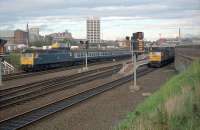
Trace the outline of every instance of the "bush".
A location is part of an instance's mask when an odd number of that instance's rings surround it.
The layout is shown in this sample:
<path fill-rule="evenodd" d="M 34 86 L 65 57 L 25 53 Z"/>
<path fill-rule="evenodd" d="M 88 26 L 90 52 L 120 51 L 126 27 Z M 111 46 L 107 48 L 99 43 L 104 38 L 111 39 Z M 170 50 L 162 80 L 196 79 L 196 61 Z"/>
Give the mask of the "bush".
<path fill-rule="evenodd" d="M 19 53 L 13 52 L 15 53 L 9 53 L 8 56 L 5 57 L 5 59 L 8 63 L 12 64 L 15 68 L 19 70 L 20 68 L 20 53 Z"/>
<path fill-rule="evenodd" d="M 134 112 L 129 112 L 127 118 L 115 129 L 122 130 L 200 130 L 200 59 L 194 62 L 186 71 L 174 77 L 156 92 L 136 108 Z"/>

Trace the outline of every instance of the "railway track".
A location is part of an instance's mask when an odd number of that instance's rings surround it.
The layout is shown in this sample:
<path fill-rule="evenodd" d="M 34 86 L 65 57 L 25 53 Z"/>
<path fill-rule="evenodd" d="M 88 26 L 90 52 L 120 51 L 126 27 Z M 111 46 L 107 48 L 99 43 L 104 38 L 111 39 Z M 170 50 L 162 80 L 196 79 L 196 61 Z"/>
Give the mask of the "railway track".
<path fill-rule="evenodd" d="M 115 65 L 106 67 L 102 67 L 97 69 L 86 71 L 84 72 L 71 75 L 63 76 L 49 79 L 45 80 L 43 80 L 27 84 L 23 85 L 21 85 L 10 88 L 2 90 L 0 90 L 0 98 L 1 100 L 2 96 L 8 95 L 14 93 L 18 91 L 23 91 L 30 88 L 40 85 L 43 85 L 48 84 L 54 82 L 56 82 L 64 80 L 68 80 L 82 76 L 84 76 L 92 73 L 96 73 L 96 72 L 105 70 L 113 68 L 119 66 L 123 66 L 120 64 Z"/>
<path fill-rule="evenodd" d="M 114 65 L 116 66 L 105 67 L 98 69 L 90 71 L 83 73 L 76 74 L 71 76 L 57 78 L 52 80 L 41 82 L 43 83 L 37 83 L 29 85 L 24 85 L 19 87 L 13 88 L 9 90 L 6 90 L 0 93 L 0 109 L 4 109 L 13 105 L 15 105 L 41 96 L 45 96 L 46 95 L 54 92 L 59 91 L 73 87 L 74 87 L 77 85 L 84 83 L 100 78 L 112 75 L 113 74 L 118 72 L 122 66 L 123 65 Z"/>
<path fill-rule="evenodd" d="M 27 77 L 35 76 L 37 75 L 46 74 L 50 73 L 63 71 L 67 70 L 76 69 L 81 67 L 84 65 L 74 65 L 76 66 L 71 66 L 60 68 L 58 68 L 47 70 L 35 72 L 30 72 L 26 73 L 28 72 L 23 72 L 12 74 L 4 75 L 2 78 L 3 81 L 7 81 L 11 80 L 16 79 Z M 102 61 L 100 62 L 90 63 L 89 66 L 93 66 L 99 64 L 110 63 L 114 61 Z"/>
<path fill-rule="evenodd" d="M 0 129 L 3 130 L 14 130 L 25 127 L 26 126 L 43 118 L 55 113 L 63 110 L 64 109 L 72 107 L 74 105 L 84 101 L 90 98 L 109 90 L 115 87 L 119 86 L 128 82 L 132 79 L 132 75 L 130 75 L 125 77 L 124 77 L 106 84 L 80 92 L 66 98 L 57 102 L 53 103 L 37 109 L 31 111 L 20 115 L 16 115 L 16 116 L 10 119 L 0 122 Z M 138 73 L 137 76 L 139 77 L 144 75 L 156 69 L 150 68 L 146 70 L 141 70 L 136 73 Z"/>
<path fill-rule="evenodd" d="M 4 75 L 3 77 L 3 81 L 14 80 L 12 79 L 17 79 L 21 78 L 34 76 L 44 74 L 56 72 L 67 70 L 73 69 L 81 67 L 81 65 L 77 65 L 79 66 L 75 66 L 62 68 L 53 69 L 44 71 L 32 72 L 23 72 L 12 74 Z"/>

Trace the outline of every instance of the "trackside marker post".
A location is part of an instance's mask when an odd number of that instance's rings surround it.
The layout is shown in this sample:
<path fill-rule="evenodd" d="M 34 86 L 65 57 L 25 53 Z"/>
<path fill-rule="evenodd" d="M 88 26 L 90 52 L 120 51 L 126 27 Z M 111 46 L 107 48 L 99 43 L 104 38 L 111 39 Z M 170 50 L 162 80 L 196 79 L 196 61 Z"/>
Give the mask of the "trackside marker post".
<path fill-rule="evenodd" d="M 0 56 L 0 86 L 2 86 L 2 58 Z"/>

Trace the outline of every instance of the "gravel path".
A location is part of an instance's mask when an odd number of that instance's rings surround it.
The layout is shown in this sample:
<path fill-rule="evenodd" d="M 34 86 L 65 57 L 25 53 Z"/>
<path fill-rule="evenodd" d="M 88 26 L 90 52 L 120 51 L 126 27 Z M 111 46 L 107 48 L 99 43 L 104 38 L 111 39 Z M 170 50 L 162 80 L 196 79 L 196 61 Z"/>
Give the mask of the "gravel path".
<path fill-rule="evenodd" d="M 138 79 L 138 85 L 142 87 L 142 89 L 135 93 L 130 92 L 130 82 L 114 89 L 99 95 L 69 109 L 63 110 L 63 111 L 41 120 L 31 125 L 22 129 L 25 130 L 59 130 L 63 129 L 70 130 L 105 130 L 110 129 L 116 126 L 120 121 L 126 117 L 127 112 L 131 111 L 141 102 L 146 98 L 142 96 L 142 93 L 149 92 L 153 92 L 157 90 L 163 84 L 173 75 L 175 74 L 175 72 L 172 65 L 157 70 L 142 77 Z"/>

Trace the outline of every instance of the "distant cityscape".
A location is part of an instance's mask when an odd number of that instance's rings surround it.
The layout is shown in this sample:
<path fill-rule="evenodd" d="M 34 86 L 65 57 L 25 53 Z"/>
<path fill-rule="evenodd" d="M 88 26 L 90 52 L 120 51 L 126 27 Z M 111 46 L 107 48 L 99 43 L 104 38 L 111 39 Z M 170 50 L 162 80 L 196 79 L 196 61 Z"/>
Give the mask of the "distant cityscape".
<path fill-rule="evenodd" d="M 80 46 L 80 41 L 88 41 L 90 45 L 90 48 L 130 48 L 130 45 L 131 41 L 130 36 L 126 36 L 122 39 L 114 40 L 105 40 L 101 39 L 101 22 L 99 18 L 97 17 L 91 17 L 86 20 L 86 39 L 77 39 L 73 37 L 72 33 L 67 30 L 67 28 L 65 31 L 61 32 L 53 32 L 50 34 L 42 36 L 40 33 L 40 28 L 36 26 L 31 26 L 27 24 L 26 28 L 22 29 L 10 30 L 0 30 L 0 38 L 8 41 L 7 42 L 6 46 L 5 44 L 7 51 L 12 51 L 29 47 L 34 48 L 40 47 L 41 48 L 46 48 L 46 46 L 50 46 L 54 43 L 64 43 L 69 42 L 72 47 L 79 48 Z M 176 38 L 164 38 L 160 36 L 159 40 L 153 41 L 145 41 L 146 46 L 154 44 L 161 44 L 165 43 L 176 44 L 180 42 L 180 31 L 179 29 L 179 33 Z M 182 42 L 186 41 L 191 43 L 196 40 L 197 40 L 198 42 L 199 38 L 181 38 Z"/>

